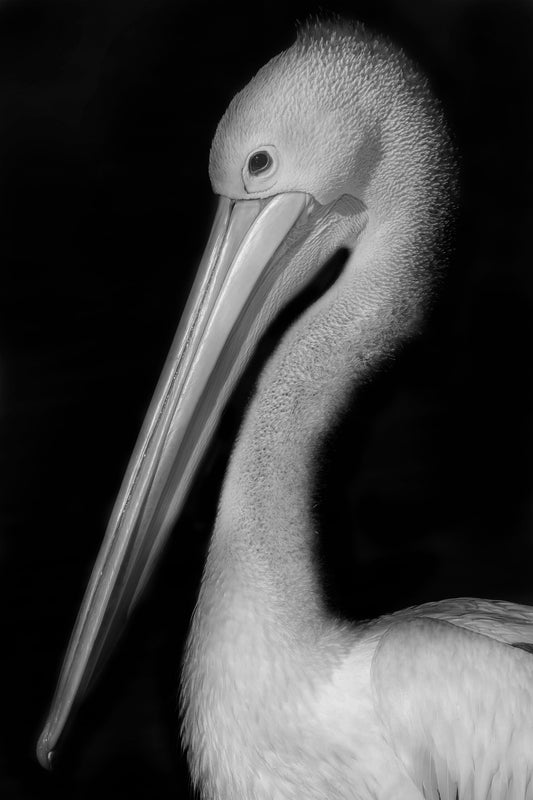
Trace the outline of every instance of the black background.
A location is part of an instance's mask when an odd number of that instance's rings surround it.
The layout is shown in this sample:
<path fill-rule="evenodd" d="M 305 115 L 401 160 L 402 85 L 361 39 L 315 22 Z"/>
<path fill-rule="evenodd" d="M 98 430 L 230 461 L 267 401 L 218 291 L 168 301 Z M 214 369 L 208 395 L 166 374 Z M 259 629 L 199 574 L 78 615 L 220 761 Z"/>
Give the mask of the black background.
<path fill-rule="evenodd" d="M 177 743 L 176 691 L 179 661 L 226 461 L 253 374 L 232 402 L 152 588 L 102 681 L 78 716 L 52 775 L 35 764 L 34 746 L 50 700 L 60 662 L 119 483 L 172 336 L 209 227 L 214 203 L 207 175 L 207 155 L 215 126 L 230 98 L 268 58 L 291 43 L 297 22 L 320 10 L 318 4 L 288 1 L 245 4 L 140 0 L 19 2 L 0 6 L 0 251 L 2 256 L 0 334 L 2 646 L 0 788 L 2 798 L 93 797 L 105 791 L 120 797 L 188 797 L 188 777 Z M 422 336 L 366 389 L 356 413 L 348 414 L 322 465 L 320 515 L 326 561 L 335 600 L 347 615 L 365 617 L 426 600 L 465 595 L 532 601 L 532 342 L 533 6 L 530 2 L 451 0 L 355 0 L 322 4 L 322 11 L 340 11 L 392 36 L 422 64 L 442 100 L 460 151 L 462 196 L 456 247 L 445 283 Z"/>

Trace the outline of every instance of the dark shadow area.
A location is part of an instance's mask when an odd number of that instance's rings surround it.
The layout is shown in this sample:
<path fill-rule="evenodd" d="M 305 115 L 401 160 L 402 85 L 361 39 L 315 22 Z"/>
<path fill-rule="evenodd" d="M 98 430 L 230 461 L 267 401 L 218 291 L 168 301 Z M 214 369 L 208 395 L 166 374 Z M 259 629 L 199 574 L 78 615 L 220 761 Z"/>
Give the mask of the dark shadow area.
<path fill-rule="evenodd" d="M 0 246 L 2 254 L 0 305 L 0 465 L 2 481 L 0 560 L 3 619 L 3 719 L 0 764 L 0 793 L 3 798 L 88 798 L 104 791 L 118 798 L 189 796 L 189 777 L 178 746 L 177 689 L 180 659 L 228 456 L 256 375 L 284 329 L 325 285 L 315 287 L 276 321 L 231 402 L 153 584 L 102 679 L 80 712 L 51 775 L 37 765 L 33 749 L 50 701 L 62 657 L 119 484 L 171 340 L 208 233 L 213 204 L 207 172 L 209 147 L 217 122 L 231 97 L 263 63 L 293 40 L 296 21 L 329 10 L 362 20 L 401 43 L 426 71 L 450 121 L 461 163 L 461 201 L 454 252 L 423 333 L 358 393 L 322 455 L 319 495 L 324 564 L 333 603 L 357 619 L 441 597 L 469 595 L 533 602 L 531 583 L 533 273 L 530 254 L 532 153 L 533 11 L 529 2 L 388 0 L 342 3 L 275 2 L 242 9 L 224 4 L 134 0 L 18 2 L 0 7 Z"/>

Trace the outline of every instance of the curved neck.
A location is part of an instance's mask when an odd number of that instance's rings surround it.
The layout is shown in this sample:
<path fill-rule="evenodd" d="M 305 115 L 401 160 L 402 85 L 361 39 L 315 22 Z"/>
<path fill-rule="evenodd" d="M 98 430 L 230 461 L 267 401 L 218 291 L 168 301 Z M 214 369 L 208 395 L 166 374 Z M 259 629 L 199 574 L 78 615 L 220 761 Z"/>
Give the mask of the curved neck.
<path fill-rule="evenodd" d="M 410 333 L 416 321 L 419 299 L 407 309 L 404 294 L 398 291 L 403 269 L 396 256 L 373 243 L 371 259 L 354 253 L 338 283 L 288 331 L 260 379 L 243 424 L 227 473 L 206 571 L 216 569 L 233 573 L 230 585 L 243 594 L 253 596 L 256 615 L 262 609 L 268 620 L 282 619 L 284 629 L 293 635 L 314 637 L 327 616 L 315 552 L 317 530 L 313 514 L 313 493 L 318 455 L 323 439 L 354 389 L 395 345 Z M 412 263 L 411 254 L 404 251 L 402 261 Z M 380 259 L 378 276 L 374 259 Z"/>
<path fill-rule="evenodd" d="M 312 512 L 316 461 L 324 436 L 354 389 L 378 363 L 413 332 L 424 309 L 436 266 L 436 247 L 446 225 L 453 186 L 453 170 L 445 135 L 437 120 L 428 119 L 427 132 L 414 147 L 412 140 L 390 135 L 391 143 L 369 182 L 364 199 L 369 217 L 340 279 L 288 330 L 262 375 L 244 421 L 227 473 L 206 570 L 206 581 L 217 581 L 229 573 L 228 594 L 247 596 L 254 605 L 254 614 L 278 622 L 292 636 L 314 635 L 327 618 L 315 554 L 316 527 Z"/>

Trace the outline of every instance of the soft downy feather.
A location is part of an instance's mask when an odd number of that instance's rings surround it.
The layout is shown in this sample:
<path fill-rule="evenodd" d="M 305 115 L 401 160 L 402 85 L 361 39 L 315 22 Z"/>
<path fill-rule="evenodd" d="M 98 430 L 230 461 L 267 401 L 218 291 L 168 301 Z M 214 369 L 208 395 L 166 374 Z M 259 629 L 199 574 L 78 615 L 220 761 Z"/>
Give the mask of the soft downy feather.
<path fill-rule="evenodd" d="M 382 720 L 390 745 L 425 798 L 431 800 L 533 800 L 532 772 L 533 732 L 530 713 L 533 706 L 533 656 L 515 644 L 532 643 L 533 609 L 514 603 L 473 599 L 453 599 L 409 609 L 392 616 L 391 625 L 379 641 L 372 663 L 372 683 L 376 709 Z"/>

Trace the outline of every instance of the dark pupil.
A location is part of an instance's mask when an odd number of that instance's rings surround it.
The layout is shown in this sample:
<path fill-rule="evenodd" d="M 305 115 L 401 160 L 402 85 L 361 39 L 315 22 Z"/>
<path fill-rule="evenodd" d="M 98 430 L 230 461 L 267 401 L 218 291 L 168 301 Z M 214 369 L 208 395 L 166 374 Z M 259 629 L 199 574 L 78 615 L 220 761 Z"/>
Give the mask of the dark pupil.
<path fill-rule="evenodd" d="M 256 153 L 250 157 L 249 162 L 249 172 L 252 174 L 257 174 L 263 171 L 269 167 L 271 162 L 269 154 L 265 151 L 261 151 Z"/>

